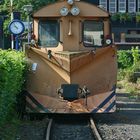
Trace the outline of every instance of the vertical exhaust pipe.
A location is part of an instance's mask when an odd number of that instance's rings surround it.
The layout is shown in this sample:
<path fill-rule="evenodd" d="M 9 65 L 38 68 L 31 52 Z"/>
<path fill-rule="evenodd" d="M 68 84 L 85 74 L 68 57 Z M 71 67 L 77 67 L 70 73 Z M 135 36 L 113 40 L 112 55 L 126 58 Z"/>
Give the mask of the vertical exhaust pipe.
<path fill-rule="evenodd" d="M 69 20 L 69 30 L 68 35 L 71 36 L 72 34 L 72 22 L 73 21 Z"/>

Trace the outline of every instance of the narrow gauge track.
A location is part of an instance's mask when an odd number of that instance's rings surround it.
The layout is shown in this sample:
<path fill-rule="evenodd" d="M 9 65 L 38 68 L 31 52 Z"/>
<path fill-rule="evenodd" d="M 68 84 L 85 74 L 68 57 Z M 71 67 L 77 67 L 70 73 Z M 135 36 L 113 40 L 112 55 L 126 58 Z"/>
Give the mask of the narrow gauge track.
<path fill-rule="evenodd" d="M 47 129 L 46 134 L 46 139 L 44 140 L 102 140 L 101 136 L 99 135 L 98 130 L 97 130 L 94 122 L 92 118 L 84 120 L 60 120 L 62 121 L 55 119 L 50 119 Z"/>

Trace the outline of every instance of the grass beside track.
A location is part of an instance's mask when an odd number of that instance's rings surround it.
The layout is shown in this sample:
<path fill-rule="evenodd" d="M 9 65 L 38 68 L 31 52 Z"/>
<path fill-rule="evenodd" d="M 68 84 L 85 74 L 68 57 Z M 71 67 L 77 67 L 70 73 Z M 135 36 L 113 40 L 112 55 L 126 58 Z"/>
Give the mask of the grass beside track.
<path fill-rule="evenodd" d="M 18 130 L 19 124 L 20 126 L 20 121 L 18 119 L 14 119 L 12 120 L 7 122 L 2 126 L 0 126 L 0 140 L 16 140 L 16 135 Z"/>

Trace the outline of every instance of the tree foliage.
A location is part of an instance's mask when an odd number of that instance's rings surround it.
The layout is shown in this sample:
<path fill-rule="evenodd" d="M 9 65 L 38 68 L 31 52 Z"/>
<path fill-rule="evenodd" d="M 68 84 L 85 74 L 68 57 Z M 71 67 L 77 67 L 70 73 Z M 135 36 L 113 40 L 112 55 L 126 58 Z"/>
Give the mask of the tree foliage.
<path fill-rule="evenodd" d="M 10 0 L 3 0 L 0 5 L 0 13 L 3 15 L 7 15 L 8 18 L 5 20 L 4 25 L 4 31 L 7 35 L 8 33 L 8 25 L 10 21 L 10 17 L 11 11 L 17 11 L 21 12 L 21 14 L 22 20 L 26 20 L 26 18 L 27 16 L 22 8 L 25 5 L 30 5 L 30 3 L 33 7 L 33 12 L 39 9 L 45 5 L 49 4 L 47 3 L 52 3 L 56 1 L 57 0 L 13 0 L 13 8 L 11 8 L 10 4 Z"/>
<path fill-rule="evenodd" d="M 128 68 L 132 66 L 133 64 L 133 59 L 132 54 L 130 50 L 122 50 L 118 51 L 118 67 L 122 69 Z"/>
<path fill-rule="evenodd" d="M 25 5 L 27 5 L 31 4 L 33 6 L 33 10 L 36 10 L 49 3 L 52 3 L 56 1 L 57 0 L 13 0 L 13 10 L 16 11 L 22 11 L 22 7 Z M 3 0 L 3 1 L 0 6 L 0 12 L 4 12 L 5 11 L 7 13 L 9 13 L 11 9 L 10 4 L 10 0 Z"/>

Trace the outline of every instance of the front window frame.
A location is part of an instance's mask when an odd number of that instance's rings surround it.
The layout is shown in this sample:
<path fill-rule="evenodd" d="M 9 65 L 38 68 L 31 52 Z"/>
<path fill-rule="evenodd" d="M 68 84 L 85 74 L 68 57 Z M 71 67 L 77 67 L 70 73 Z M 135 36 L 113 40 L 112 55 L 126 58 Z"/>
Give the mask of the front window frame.
<path fill-rule="evenodd" d="M 104 22 L 101 20 L 85 20 L 83 21 L 82 30 L 82 42 L 84 47 L 89 48 L 99 48 L 103 47 L 104 43 L 103 45 L 104 35 Z M 86 45 L 86 43 L 84 43 L 84 24 L 86 21 L 89 22 L 95 22 L 100 23 L 98 22 L 102 23 L 102 32 L 103 32 L 101 36 L 100 34 L 100 38 L 101 40 L 100 41 L 101 45 Z M 102 35 L 102 39 L 101 37 Z M 94 41 L 93 40 L 93 42 L 94 42 Z"/>
<path fill-rule="evenodd" d="M 123 13 L 127 12 L 126 11 L 126 0 L 119 0 L 118 5 L 119 3 L 118 8 L 118 12 Z M 123 6 L 122 7 L 122 5 L 123 5 Z"/>
<path fill-rule="evenodd" d="M 112 13 L 116 13 L 117 7 L 117 5 L 116 0 L 111 1 L 111 0 L 109 2 L 109 12 Z"/>
<path fill-rule="evenodd" d="M 138 8 L 137 12 L 140 12 L 140 0 L 138 0 L 138 1 L 137 10 Z"/>
<path fill-rule="evenodd" d="M 136 0 L 128 0 L 128 12 L 131 13 L 135 13 L 136 11 Z M 134 6 L 131 5 L 132 3 L 133 5 Z"/>
<path fill-rule="evenodd" d="M 58 19 L 52 19 L 48 18 L 46 19 L 39 19 L 38 26 L 38 43 L 41 48 L 53 48 L 57 47 L 60 41 L 60 23 Z M 56 35 L 57 39 L 55 40 L 57 41 L 55 45 L 50 45 L 52 44 L 46 45 L 48 44 L 43 44 L 41 43 L 41 39 L 39 38 L 41 38 L 40 34 L 41 30 L 40 32 L 41 24 L 42 23 L 46 24 L 44 23 L 48 24 L 46 23 L 56 23 L 56 29 L 57 27 L 56 31 L 57 29 L 56 33 L 57 31 Z M 46 38 L 47 40 L 47 37 Z"/>

